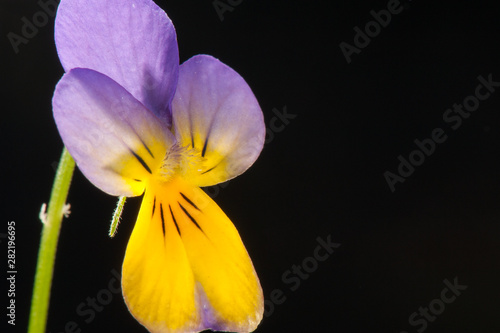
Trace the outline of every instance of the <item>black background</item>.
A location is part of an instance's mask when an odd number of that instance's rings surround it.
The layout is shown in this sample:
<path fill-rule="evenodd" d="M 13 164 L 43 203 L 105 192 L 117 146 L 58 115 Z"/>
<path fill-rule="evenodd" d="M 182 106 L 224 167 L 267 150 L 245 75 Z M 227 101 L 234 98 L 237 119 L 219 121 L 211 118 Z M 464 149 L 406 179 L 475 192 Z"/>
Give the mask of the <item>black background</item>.
<path fill-rule="evenodd" d="M 386 9 L 388 1 L 240 1 L 221 21 L 211 1 L 162 1 L 156 2 L 168 13 L 177 30 L 181 62 L 198 53 L 212 54 L 239 72 L 248 82 L 260 102 L 268 126 L 279 109 L 297 116 L 280 131 L 273 132 L 254 166 L 219 190 L 215 199 L 236 225 L 259 273 L 266 300 L 276 288 L 283 292 L 280 304 L 267 303 L 266 315 L 256 332 L 418 332 L 499 332 L 500 290 L 500 181 L 499 170 L 500 90 L 494 92 L 454 131 L 442 118 L 446 110 L 474 93 L 480 75 L 500 81 L 499 13 L 486 2 L 413 0 L 401 2 L 404 7 L 348 64 L 339 46 L 342 41 L 353 45 L 356 25 L 362 29 L 372 18 L 369 11 Z M 6 36 L 9 31 L 20 35 L 23 15 L 30 20 L 41 9 L 35 1 L 1 0 L 1 22 L 2 89 L 1 146 L 2 203 L 0 233 L 7 233 L 7 221 L 16 221 L 16 311 L 16 332 L 26 331 L 40 232 L 39 211 L 43 202 L 47 202 L 62 144 L 51 114 L 51 98 L 55 84 L 62 75 L 53 40 L 53 18 L 15 54 Z M 107 288 L 115 270 L 120 271 L 127 242 L 140 204 L 140 197 L 128 200 L 117 236 L 111 240 L 107 234 L 116 199 L 101 192 L 76 171 L 68 200 L 72 206 L 71 217 L 63 222 L 56 260 L 47 332 L 65 332 L 65 325 L 73 320 L 82 332 L 146 332 L 128 312 L 120 294 L 113 294 L 113 299 L 88 322 L 76 312 L 78 306 Z M 392 193 L 383 175 L 387 171 L 397 173 L 399 154 L 406 158 L 417 148 L 413 140 L 429 138 L 434 128 L 442 128 L 448 138 L 402 183 L 398 183 Z M 468 287 L 427 326 L 409 324 L 410 315 L 439 298 L 447 280 L 455 280 Z M 319 238 L 328 239 L 342 245 L 296 286 L 283 278 L 283 274 L 313 255 Z M 3 282 L 6 271 L 6 239 L 1 239 Z M 7 306 L 7 286 L 1 292 L 3 310 Z M 2 326 L 7 320 L 2 309 Z"/>

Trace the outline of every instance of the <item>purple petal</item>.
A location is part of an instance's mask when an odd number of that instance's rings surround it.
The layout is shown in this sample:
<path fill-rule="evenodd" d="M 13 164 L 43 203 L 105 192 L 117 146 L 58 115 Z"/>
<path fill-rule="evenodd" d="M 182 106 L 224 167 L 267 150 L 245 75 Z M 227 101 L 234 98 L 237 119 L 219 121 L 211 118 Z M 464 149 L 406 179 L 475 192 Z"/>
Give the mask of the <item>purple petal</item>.
<path fill-rule="evenodd" d="M 133 1 L 121 0 L 62 0 L 58 9 L 55 25 L 55 38 L 58 54 L 65 71 L 78 67 L 93 69 L 110 77 L 126 89 L 138 100 L 169 125 L 171 118 L 169 107 L 175 91 L 178 74 L 179 60 L 175 29 L 164 11 L 150 0 L 137 0 Z"/>
<path fill-rule="evenodd" d="M 173 115 L 173 121 L 177 138 L 181 144 L 198 150 L 206 160 L 205 165 L 194 181 L 198 186 L 209 186 L 235 177 L 243 172 L 252 165 L 260 153 L 264 144 L 265 130 L 262 111 L 255 97 L 250 88 L 242 77 L 229 67 L 213 57 L 205 55 L 199 55 L 190 59 L 180 66 L 178 87 L 172 103 Z"/>
<path fill-rule="evenodd" d="M 76 68 L 64 75 L 57 85 L 53 99 L 53 113 L 60 134 L 68 150 L 85 176 L 96 186 L 109 194 L 131 196 L 140 195 L 144 190 L 145 184 L 149 178 L 161 165 L 167 149 L 176 141 L 173 135 L 153 113 L 147 109 L 120 85 L 108 77 L 96 71 Z"/>

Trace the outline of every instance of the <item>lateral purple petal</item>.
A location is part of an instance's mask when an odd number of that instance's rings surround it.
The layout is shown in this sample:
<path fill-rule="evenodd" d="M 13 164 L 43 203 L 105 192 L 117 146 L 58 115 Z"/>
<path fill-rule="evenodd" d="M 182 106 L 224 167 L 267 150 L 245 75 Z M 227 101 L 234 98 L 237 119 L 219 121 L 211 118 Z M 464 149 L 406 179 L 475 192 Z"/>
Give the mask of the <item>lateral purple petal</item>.
<path fill-rule="evenodd" d="M 252 165 L 259 155 L 263 147 L 265 135 L 265 126 L 261 109 L 251 89 L 242 77 L 232 69 L 215 58 L 205 55 L 199 55 L 191 58 L 180 66 L 178 87 L 172 103 L 173 115 L 173 121 L 177 138 L 183 145 L 192 147 L 199 150 L 208 163 L 207 168 L 197 180 L 198 186 L 209 186 L 235 177 L 243 172 Z"/>
<path fill-rule="evenodd" d="M 169 125 L 171 118 L 169 107 L 174 94 L 178 75 L 179 60 L 175 29 L 164 11 L 150 0 L 62 0 L 59 6 L 55 22 L 55 39 L 59 58 L 66 72 L 74 68 L 89 68 L 107 75 L 126 89 L 138 100 Z"/>
<path fill-rule="evenodd" d="M 66 73 L 58 83 L 53 98 L 53 114 L 60 134 L 65 145 L 84 175 L 97 187 L 111 195 L 135 196 L 142 194 L 149 177 L 161 164 L 167 150 L 175 141 L 174 136 L 152 112 L 147 109 L 120 85 L 108 77 L 96 71 L 76 68 Z"/>

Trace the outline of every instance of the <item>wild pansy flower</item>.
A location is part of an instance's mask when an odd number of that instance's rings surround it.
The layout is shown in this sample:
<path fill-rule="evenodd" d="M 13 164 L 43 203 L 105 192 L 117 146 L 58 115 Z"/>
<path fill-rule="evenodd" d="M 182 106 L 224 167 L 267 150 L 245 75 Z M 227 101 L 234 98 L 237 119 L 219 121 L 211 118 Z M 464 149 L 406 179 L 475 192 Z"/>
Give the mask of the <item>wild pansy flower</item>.
<path fill-rule="evenodd" d="M 96 186 L 107 193 L 118 196 L 144 196 L 137 221 L 128 244 L 122 270 L 122 288 L 125 301 L 132 315 L 151 332 L 192 332 L 206 329 L 249 332 L 256 328 L 263 316 L 263 297 L 260 284 L 251 261 L 236 229 L 221 209 L 198 187 L 213 185 L 236 177 L 253 164 L 262 149 L 265 133 L 262 111 L 249 86 L 236 72 L 216 59 L 206 55 L 195 56 L 179 66 L 178 51 L 175 30 L 167 15 L 150 0 L 62 0 L 57 13 L 55 29 L 56 46 L 62 64 L 66 72 L 57 85 L 53 99 L 54 118 L 63 141 L 82 173 Z"/>

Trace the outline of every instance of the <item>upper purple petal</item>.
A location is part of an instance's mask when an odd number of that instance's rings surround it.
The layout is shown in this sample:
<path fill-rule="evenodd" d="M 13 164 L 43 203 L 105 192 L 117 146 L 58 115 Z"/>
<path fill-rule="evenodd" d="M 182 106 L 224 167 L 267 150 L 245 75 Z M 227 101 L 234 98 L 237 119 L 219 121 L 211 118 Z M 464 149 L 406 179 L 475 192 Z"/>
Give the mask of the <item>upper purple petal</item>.
<path fill-rule="evenodd" d="M 111 195 L 135 196 L 142 194 L 149 177 L 160 167 L 167 149 L 175 143 L 174 136 L 153 113 L 146 108 L 121 86 L 107 76 L 89 69 L 76 68 L 65 74 L 57 85 L 53 99 L 53 113 L 60 134 L 65 145 L 84 175 L 96 186 Z"/>
<path fill-rule="evenodd" d="M 58 9 L 55 24 L 55 39 L 59 58 L 66 72 L 77 67 L 93 69 L 108 76 L 125 88 L 138 100 L 169 125 L 171 119 L 170 104 L 177 84 L 179 61 L 175 29 L 165 12 L 150 0 L 62 0 Z"/>

